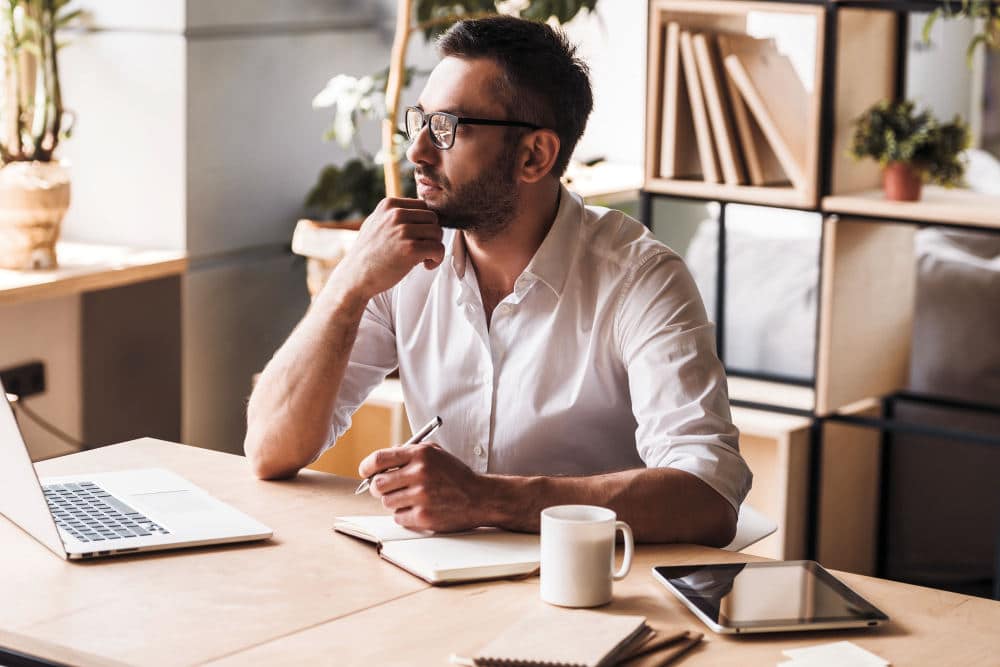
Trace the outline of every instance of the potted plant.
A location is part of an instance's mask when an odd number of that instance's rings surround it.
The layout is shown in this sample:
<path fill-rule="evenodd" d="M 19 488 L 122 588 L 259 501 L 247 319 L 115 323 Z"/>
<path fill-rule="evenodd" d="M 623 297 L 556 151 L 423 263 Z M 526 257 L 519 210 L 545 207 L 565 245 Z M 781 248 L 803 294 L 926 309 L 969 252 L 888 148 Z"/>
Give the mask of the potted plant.
<path fill-rule="evenodd" d="M 982 28 L 972 36 L 968 45 L 966 55 L 968 65 L 971 69 L 974 54 L 977 48 L 982 45 L 991 50 L 1000 50 L 1000 5 L 994 0 L 962 0 L 956 9 L 950 2 L 946 2 L 929 13 L 924 23 L 923 30 L 923 39 L 924 43 L 930 43 L 931 29 L 939 18 L 963 18 L 982 21 Z"/>
<path fill-rule="evenodd" d="M 307 212 L 324 220 L 300 219 L 293 237 L 292 250 L 309 258 L 307 281 L 311 295 L 315 295 L 329 273 L 346 251 L 363 219 L 387 193 L 391 196 L 416 197 L 412 168 L 401 168 L 405 150 L 404 135 L 398 124 L 401 91 L 410 83 L 416 70 L 405 66 L 406 53 L 411 35 L 421 32 L 427 40 L 437 36 L 459 20 L 484 17 L 504 10 L 530 20 L 567 22 L 584 9 L 593 10 L 597 0 L 527 0 L 512 8 L 509 0 L 397 0 L 396 26 L 389 69 L 359 78 L 341 74 L 333 77 L 313 100 L 313 108 L 331 108 L 334 113 L 333 123 L 324 136 L 324 140 L 334 140 L 359 155 L 342 166 L 329 165 L 324 168 L 306 199 Z M 365 150 L 359 139 L 359 127 L 366 120 L 380 121 L 382 126 L 381 150 L 374 155 Z"/>
<path fill-rule="evenodd" d="M 0 267 L 13 269 L 52 268 L 57 264 L 55 245 L 59 235 L 61 221 L 69 205 L 70 183 L 67 167 L 54 158 L 60 140 L 69 135 L 73 118 L 63 107 L 57 58 L 56 31 L 79 17 L 81 10 L 69 11 L 66 7 L 72 0 L 3 0 L 0 10 L 0 28 L 2 43 L 2 72 L 0 76 Z"/>
<path fill-rule="evenodd" d="M 849 152 L 855 159 L 870 158 L 877 160 L 883 169 L 883 188 L 887 199 L 898 201 L 918 201 L 923 182 L 938 184 L 948 188 L 962 185 L 965 166 L 961 153 L 970 145 L 970 134 L 967 126 L 957 115 L 951 123 L 940 123 L 927 109 L 916 113 L 913 101 L 890 102 L 882 101 L 871 107 L 855 121 L 855 131 Z"/>

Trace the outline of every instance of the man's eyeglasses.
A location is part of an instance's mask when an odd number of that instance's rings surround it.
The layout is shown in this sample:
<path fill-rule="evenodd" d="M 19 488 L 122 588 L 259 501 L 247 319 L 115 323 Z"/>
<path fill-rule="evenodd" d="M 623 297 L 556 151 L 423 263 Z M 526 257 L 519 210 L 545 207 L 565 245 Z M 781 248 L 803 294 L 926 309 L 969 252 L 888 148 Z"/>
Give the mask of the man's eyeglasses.
<path fill-rule="evenodd" d="M 445 112 L 436 112 L 426 113 L 418 107 L 411 106 L 406 108 L 405 117 L 405 130 L 407 139 L 413 142 L 425 125 L 429 127 L 429 133 L 432 144 L 440 150 L 448 150 L 453 146 L 455 138 L 455 132 L 459 124 L 467 124 L 501 126 L 524 127 L 534 130 L 542 129 L 540 126 L 520 121 L 508 121 L 461 117 Z"/>

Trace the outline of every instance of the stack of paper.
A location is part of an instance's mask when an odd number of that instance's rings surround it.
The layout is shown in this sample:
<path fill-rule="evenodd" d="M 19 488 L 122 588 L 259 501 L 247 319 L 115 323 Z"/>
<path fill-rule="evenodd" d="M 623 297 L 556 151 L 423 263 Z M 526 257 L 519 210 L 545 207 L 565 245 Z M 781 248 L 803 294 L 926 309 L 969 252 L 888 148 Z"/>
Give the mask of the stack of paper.
<path fill-rule="evenodd" d="M 791 660 L 778 663 L 779 667 L 889 667 L 890 662 L 848 641 L 841 641 L 797 649 L 789 649 L 782 652 Z"/>

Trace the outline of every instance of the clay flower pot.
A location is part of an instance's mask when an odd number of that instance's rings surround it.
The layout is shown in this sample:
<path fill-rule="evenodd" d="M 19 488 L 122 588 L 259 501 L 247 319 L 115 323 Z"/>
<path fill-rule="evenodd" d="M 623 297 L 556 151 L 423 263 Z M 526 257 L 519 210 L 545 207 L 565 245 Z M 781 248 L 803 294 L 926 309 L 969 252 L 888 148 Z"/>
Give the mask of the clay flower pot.
<path fill-rule="evenodd" d="M 292 252 L 307 257 L 307 289 L 313 299 L 325 284 L 333 270 L 346 254 L 357 238 L 363 217 L 344 221 L 331 222 L 303 219 L 298 221 L 292 240 Z"/>
<path fill-rule="evenodd" d="M 922 181 L 920 173 L 909 164 L 900 162 L 893 162 L 883 169 L 883 188 L 886 200 L 897 201 L 918 201 L 921 195 Z"/>
<path fill-rule="evenodd" d="M 30 162 L 12 162 L 0 168 L 0 268 L 13 269 L 51 269 L 57 266 L 56 245 L 60 232 L 60 225 L 70 203 L 70 183 L 68 169 L 60 163 Z"/>

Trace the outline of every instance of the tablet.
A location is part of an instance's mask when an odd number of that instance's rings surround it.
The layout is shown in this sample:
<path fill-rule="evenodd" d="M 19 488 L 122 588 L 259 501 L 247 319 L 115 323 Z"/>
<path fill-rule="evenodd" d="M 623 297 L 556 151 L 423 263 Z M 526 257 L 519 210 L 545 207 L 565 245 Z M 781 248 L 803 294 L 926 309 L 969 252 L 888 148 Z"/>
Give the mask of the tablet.
<path fill-rule="evenodd" d="M 889 620 L 887 616 L 815 562 L 796 561 L 653 567 L 653 574 L 708 626 L 716 632 L 726 634 L 776 632 L 877 626 Z"/>

